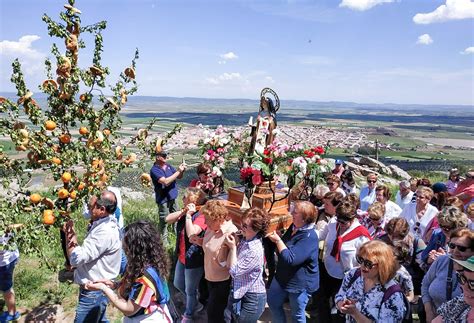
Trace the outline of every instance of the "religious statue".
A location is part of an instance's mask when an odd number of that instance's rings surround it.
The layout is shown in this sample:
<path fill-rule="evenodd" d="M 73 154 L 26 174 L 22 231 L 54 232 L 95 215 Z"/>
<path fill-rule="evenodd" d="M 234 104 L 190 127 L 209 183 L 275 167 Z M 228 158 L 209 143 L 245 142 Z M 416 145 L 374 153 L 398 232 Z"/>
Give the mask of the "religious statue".
<path fill-rule="evenodd" d="M 275 91 L 269 88 L 265 88 L 261 91 L 260 98 L 260 107 L 255 126 L 253 123 L 253 118 L 250 116 L 249 122 L 249 126 L 251 126 L 251 137 L 252 137 L 248 154 L 249 156 L 256 152 L 260 154 L 263 154 L 265 148 L 273 142 L 274 136 L 273 132 L 277 127 L 276 113 L 279 109 L 280 105 L 279 99 Z M 276 103 L 270 98 L 265 96 L 267 93 L 272 94 Z"/>

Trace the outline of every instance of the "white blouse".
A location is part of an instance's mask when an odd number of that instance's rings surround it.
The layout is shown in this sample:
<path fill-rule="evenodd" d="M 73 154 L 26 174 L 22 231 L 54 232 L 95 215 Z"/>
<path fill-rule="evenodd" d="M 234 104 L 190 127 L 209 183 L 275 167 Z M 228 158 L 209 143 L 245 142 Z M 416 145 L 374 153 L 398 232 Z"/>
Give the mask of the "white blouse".
<path fill-rule="evenodd" d="M 410 232 L 416 236 L 421 238 L 425 236 L 428 225 L 431 221 L 438 213 L 437 208 L 429 204 L 424 214 L 421 219 L 418 219 L 416 208 L 417 203 L 410 203 L 405 207 L 399 217 L 404 217 L 407 221 L 410 227 Z"/>

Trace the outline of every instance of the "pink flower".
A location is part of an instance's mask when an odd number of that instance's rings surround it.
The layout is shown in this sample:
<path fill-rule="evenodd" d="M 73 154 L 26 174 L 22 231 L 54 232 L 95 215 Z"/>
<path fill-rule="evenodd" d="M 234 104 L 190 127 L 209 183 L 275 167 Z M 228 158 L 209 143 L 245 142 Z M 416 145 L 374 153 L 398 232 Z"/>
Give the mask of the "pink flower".
<path fill-rule="evenodd" d="M 252 176 L 252 184 L 255 185 L 260 185 L 262 183 L 263 179 L 259 171 L 259 175 L 255 174 Z"/>

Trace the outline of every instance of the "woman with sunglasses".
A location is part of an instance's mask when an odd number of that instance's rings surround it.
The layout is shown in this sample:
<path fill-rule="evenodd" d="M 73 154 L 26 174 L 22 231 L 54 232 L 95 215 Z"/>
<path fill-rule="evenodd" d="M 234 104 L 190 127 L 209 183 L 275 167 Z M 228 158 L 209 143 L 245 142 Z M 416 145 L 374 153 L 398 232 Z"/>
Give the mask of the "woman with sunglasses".
<path fill-rule="evenodd" d="M 376 194 L 375 190 L 377 181 L 377 175 L 374 173 L 370 173 L 372 174 L 367 175 L 367 186 L 365 186 L 361 189 L 360 194 L 360 202 L 361 206 L 360 207 L 362 211 L 367 211 L 368 207 L 376 200 Z"/>
<path fill-rule="evenodd" d="M 207 229 L 204 217 L 199 211 L 200 207 L 206 202 L 206 194 L 200 189 L 195 187 L 193 188 L 187 188 L 183 198 L 184 209 L 170 214 L 166 216 L 165 220 L 168 224 L 172 224 L 176 223 L 176 240 L 175 255 L 177 259 L 175 268 L 173 285 L 184 295 L 186 300 L 184 313 L 182 319 L 183 323 L 190 321 L 195 313 L 197 313 L 203 309 L 203 305 L 198 302 L 197 297 L 197 289 L 204 272 L 204 256 L 201 246 L 190 243 L 190 237 L 201 235 Z"/>
<path fill-rule="evenodd" d="M 405 315 L 406 307 L 403 293 L 393 278 L 395 277 L 397 270 L 397 265 L 395 257 L 391 247 L 381 241 L 375 240 L 364 243 L 360 248 L 356 258 L 360 267 L 353 269 L 347 273 L 340 289 L 335 298 L 336 305 L 339 311 L 346 315 L 346 322 L 384 322 L 389 323 L 402 322 Z"/>
<path fill-rule="evenodd" d="M 448 245 L 450 255 L 443 255 L 438 257 L 431 266 L 423 279 L 422 286 L 422 298 L 426 314 L 427 321 L 430 322 L 435 317 L 436 309 L 444 303 L 460 295 L 462 292 L 458 283 L 453 265 L 453 261 L 450 258 L 457 260 L 465 260 L 474 255 L 474 232 L 468 229 L 464 228 L 453 231 L 450 235 L 450 239 Z"/>
<path fill-rule="evenodd" d="M 430 230 L 430 226 L 433 222 L 433 218 L 438 214 L 437 208 L 433 206 L 429 203 L 432 198 L 434 193 L 431 188 L 422 186 L 417 189 L 416 194 L 416 203 L 411 203 L 406 206 L 403 210 L 400 216 L 406 219 L 410 227 L 410 230 L 415 236 L 421 238 L 426 242 L 430 239 L 427 239 L 427 234 Z"/>
<path fill-rule="evenodd" d="M 351 195 L 341 201 L 336 208 L 336 216 L 331 219 L 326 227 L 321 233 L 320 238 L 325 240 L 325 249 L 323 257 L 324 266 L 321 269 L 321 291 L 320 300 L 318 303 L 318 316 L 321 322 L 332 322 L 331 311 L 329 303 L 339 289 L 346 272 L 357 266 L 356 253 L 359 248 L 362 244 L 370 239 L 370 235 L 366 228 L 360 224 L 356 216 L 357 206 Z"/>
<path fill-rule="evenodd" d="M 231 293 L 232 303 L 232 310 L 235 322 L 244 323 L 255 323 L 259 319 L 265 308 L 266 300 L 266 293 L 265 284 L 263 280 L 264 258 L 264 251 L 262 243 L 262 239 L 269 224 L 269 217 L 266 211 L 257 207 L 253 207 L 245 212 L 241 219 L 242 223 L 241 229 L 242 235 L 242 239 L 238 242 L 234 235 L 227 235 L 224 242 L 230 248 L 227 264 L 232 280 L 233 289 Z"/>
<path fill-rule="evenodd" d="M 366 221 L 368 230 L 372 239 L 377 239 L 385 234 L 384 228 L 386 219 L 384 215 L 385 213 L 385 205 L 379 202 L 375 202 L 368 208 Z"/>
<path fill-rule="evenodd" d="M 202 163 L 197 166 L 196 170 L 198 177 L 194 179 L 190 182 L 189 187 L 196 187 L 201 189 L 207 194 L 211 196 L 217 194 L 221 193 L 223 190 L 223 182 L 222 177 L 216 177 L 212 176 L 212 166 L 206 163 Z"/>
<path fill-rule="evenodd" d="M 268 238 L 275 243 L 278 253 L 278 262 L 275 276 L 268 291 L 269 298 L 268 302 L 272 315 L 272 322 L 279 323 L 287 322 L 283 305 L 288 298 L 290 303 L 292 322 L 306 322 L 305 309 L 311 294 L 316 291 L 319 287 L 318 248 L 318 238 L 313 226 L 317 215 L 317 211 L 313 204 L 307 201 L 303 201 L 299 200 L 294 203 L 294 207 L 290 209 L 293 221 L 293 223 L 281 238 L 276 232 L 269 233 Z"/>
<path fill-rule="evenodd" d="M 456 263 L 455 265 L 457 273 L 457 278 L 462 289 L 463 294 L 442 305 L 437 311 L 439 315 L 431 322 L 436 323 L 465 323 L 474 322 L 474 256 L 472 256 L 466 260 L 460 261 L 462 260 L 453 259 Z"/>
<path fill-rule="evenodd" d="M 341 183 L 341 179 L 336 175 L 334 174 L 332 174 L 326 177 L 326 184 L 329 189 L 330 192 L 338 192 L 342 194 L 344 196 L 346 196 L 346 192 L 340 187 Z"/>
<path fill-rule="evenodd" d="M 422 261 L 427 265 L 426 268 L 430 266 L 438 256 L 446 254 L 447 248 L 447 243 L 450 233 L 459 228 L 466 228 L 468 223 L 468 219 L 466 215 L 460 211 L 456 206 L 447 206 L 440 211 L 437 216 L 437 220 L 439 228 L 434 229 L 433 233 L 427 246 L 422 253 Z"/>

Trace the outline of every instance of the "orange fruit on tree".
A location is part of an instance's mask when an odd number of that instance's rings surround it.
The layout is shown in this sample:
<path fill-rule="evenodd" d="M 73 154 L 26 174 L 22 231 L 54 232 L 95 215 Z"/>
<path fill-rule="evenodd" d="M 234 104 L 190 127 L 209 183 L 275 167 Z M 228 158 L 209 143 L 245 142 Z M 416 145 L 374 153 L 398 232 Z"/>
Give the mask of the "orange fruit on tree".
<path fill-rule="evenodd" d="M 53 131 L 56 127 L 56 123 L 54 122 L 55 121 L 49 120 L 45 122 L 45 126 L 46 130 L 51 131 Z"/>
<path fill-rule="evenodd" d="M 82 191 L 85 187 L 85 183 L 81 182 L 81 184 L 80 182 L 77 189 L 80 191 Z"/>
<path fill-rule="evenodd" d="M 67 183 L 70 182 L 70 181 L 72 177 L 71 173 L 67 172 L 64 172 L 61 177 L 61 181 L 62 179 L 63 183 Z"/>
<path fill-rule="evenodd" d="M 75 200 L 77 196 L 77 192 L 74 190 L 72 190 L 69 194 L 69 198 L 74 200 L 74 198 Z"/>
<path fill-rule="evenodd" d="M 61 143 L 66 144 L 70 143 L 71 141 L 71 136 L 68 134 L 63 134 L 59 136 L 59 139 Z"/>
<path fill-rule="evenodd" d="M 58 191 L 58 196 L 60 199 L 64 199 L 68 197 L 69 195 L 69 193 L 67 189 L 63 188 Z"/>
<path fill-rule="evenodd" d="M 43 223 L 47 225 L 51 225 L 55 223 L 55 216 L 53 214 L 53 210 L 48 209 L 43 212 Z"/>
<path fill-rule="evenodd" d="M 41 195 L 36 193 L 34 193 L 30 195 L 30 202 L 34 204 L 38 204 L 42 199 Z"/>
<path fill-rule="evenodd" d="M 57 158 L 58 157 L 53 157 L 51 160 L 54 164 L 59 165 L 62 163 L 61 159 Z"/>
<path fill-rule="evenodd" d="M 88 127 L 83 127 L 85 126 L 81 127 L 80 126 L 79 133 L 82 135 L 87 135 L 89 132 L 87 128 Z"/>
<path fill-rule="evenodd" d="M 109 136 L 111 133 L 112 132 L 108 129 L 105 129 L 102 131 L 105 136 Z"/>

